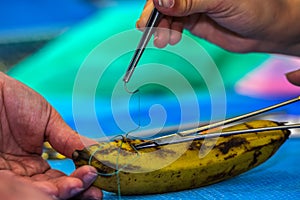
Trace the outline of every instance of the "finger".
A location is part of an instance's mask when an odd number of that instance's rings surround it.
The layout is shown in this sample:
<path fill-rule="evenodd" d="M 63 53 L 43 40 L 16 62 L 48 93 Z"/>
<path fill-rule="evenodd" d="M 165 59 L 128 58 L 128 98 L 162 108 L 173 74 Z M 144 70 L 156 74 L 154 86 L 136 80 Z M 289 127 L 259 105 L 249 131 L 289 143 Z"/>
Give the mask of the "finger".
<path fill-rule="evenodd" d="M 217 6 L 220 1 L 218 0 L 167 0 L 153 0 L 153 2 L 156 8 L 161 12 L 166 15 L 171 16 L 187 16 L 196 13 L 206 12 L 212 9 Z"/>
<path fill-rule="evenodd" d="M 50 170 L 44 174 L 34 175 L 31 179 L 27 178 L 27 182 L 32 182 L 33 185 L 41 191 L 55 197 L 63 199 L 69 198 L 80 195 L 84 191 L 89 188 L 94 181 L 97 177 L 97 173 L 96 169 L 90 166 L 86 165 L 77 169 L 68 177 L 63 173 L 59 171 L 55 170 Z M 96 196 L 99 195 L 99 191 Z"/>
<path fill-rule="evenodd" d="M 52 183 L 47 181 L 35 181 L 30 183 L 32 184 L 32 185 L 40 191 L 42 191 L 44 193 L 50 195 L 48 196 L 58 197 L 59 195 L 59 191 L 57 187 Z"/>
<path fill-rule="evenodd" d="M 173 20 L 169 17 L 166 17 L 162 19 L 159 24 L 159 27 L 157 28 L 156 29 L 154 40 L 154 45 L 159 48 L 163 48 L 164 47 L 169 43 L 170 37 L 170 28 L 171 20 Z"/>
<path fill-rule="evenodd" d="M 60 153 L 70 158 L 72 157 L 72 153 L 76 150 L 80 150 L 84 148 L 86 146 L 96 143 L 96 141 L 94 141 L 85 137 L 81 136 L 78 134 L 68 126 L 57 112 L 56 112 L 53 107 L 53 111 L 51 113 L 50 117 L 46 131 L 46 138 L 54 149 L 58 151 Z"/>
<path fill-rule="evenodd" d="M 85 190 L 89 190 L 89 188 L 93 182 L 94 182 L 97 177 L 96 169 L 90 166 L 85 165 L 79 168 L 74 171 L 70 176 L 63 179 L 60 179 L 59 182 L 57 180 L 57 188 L 59 188 L 59 193 L 58 197 L 64 199 L 66 199 L 76 197 L 81 195 L 83 194 Z M 91 190 L 91 194 L 87 193 L 87 195 L 89 195 L 102 196 L 102 195 L 101 191 L 95 191 Z"/>
<path fill-rule="evenodd" d="M 68 199 L 74 196 L 77 196 L 83 192 L 84 190 L 82 182 L 78 179 L 71 177 L 70 177 L 64 176 L 66 177 L 62 177 L 55 179 L 51 179 L 48 181 L 36 181 L 31 183 L 34 187 L 46 194 L 55 198 L 56 199 Z"/>
<path fill-rule="evenodd" d="M 145 27 L 148 20 L 152 11 L 154 8 L 154 6 L 152 0 L 148 0 L 145 5 L 141 15 L 139 19 L 138 19 L 136 23 L 136 27 L 141 30 Z"/>
<path fill-rule="evenodd" d="M 100 189 L 90 185 L 94 182 L 98 175 L 97 176 L 97 171 L 95 168 L 85 165 L 87 166 L 83 166 L 74 171 L 71 175 L 72 176 L 82 180 L 85 189 L 83 192 L 76 196 L 75 197 L 74 195 L 75 199 L 81 199 L 83 200 L 88 199 L 86 200 L 93 199 L 101 199 L 103 195 L 101 190 Z"/>
<path fill-rule="evenodd" d="M 87 166 L 84 166 L 80 167 L 73 172 L 70 176 L 73 177 L 80 179 L 83 183 L 83 187 L 86 188 L 90 187 L 95 180 L 96 180 L 97 176 L 97 171 L 94 167 L 86 165 Z"/>
<path fill-rule="evenodd" d="M 293 71 L 286 74 L 286 76 L 289 82 L 297 86 L 300 86 L 300 68 L 299 70 Z"/>
<path fill-rule="evenodd" d="M 57 197 L 60 199 L 68 199 L 77 195 L 78 195 L 85 190 L 83 183 L 80 179 L 73 177 L 69 177 L 68 176 L 64 177 L 58 178 L 54 180 L 49 180 L 54 182 L 52 183 L 55 184 L 58 189 L 58 193 Z"/>
<path fill-rule="evenodd" d="M 103 195 L 102 191 L 99 188 L 92 186 L 86 190 L 81 194 L 71 199 L 77 200 L 77 199 L 79 200 L 83 200 L 102 199 Z"/>
<path fill-rule="evenodd" d="M 181 39 L 182 35 L 183 28 L 184 26 L 182 20 L 177 19 L 173 19 L 173 21 L 171 25 L 171 31 L 169 41 L 170 44 L 173 45 L 177 44 Z"/>

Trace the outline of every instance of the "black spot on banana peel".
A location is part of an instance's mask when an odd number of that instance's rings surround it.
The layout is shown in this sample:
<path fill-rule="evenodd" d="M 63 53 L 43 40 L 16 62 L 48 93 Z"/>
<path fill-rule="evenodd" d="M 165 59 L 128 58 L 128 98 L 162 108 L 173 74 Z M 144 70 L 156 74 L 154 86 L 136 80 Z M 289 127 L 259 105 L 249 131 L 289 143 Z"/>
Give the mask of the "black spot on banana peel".
<path fill-rule="evenodd" d="M 235 147 L 238 147 L 246 143 L 248 143 L 247 139 L 244 137 L 233 137 L 231 138 L 227 141 L 222 142 L 222 143 L 215 147 L 219 148 L 219 149 L 223 154 L 227 154 L 229 150 Z"/>
<path fill-rule="evenodd" d="M 127 139 L 114 141 L 90 146 L 81 151 L 75 151 L 73 155 L 73 160 L 77 168 L 78 166 L 89 164 L 97 168 L 99 175 L 94 185 L 106 191 L 118 193 L 118 187 L 122 195 L 135 195 L 140 194 L 163 193 L 183 190 L 195 188 L 219 182 L 238 175 L 247 171 L 259 165 L 271 157 L 286 140 L 290 134 L 290 130 L 275 130 L 256 133 L 249 133 L 224 137 L 220 137 L 216 140 L 199 140 L 187 143 L 182 143 L 153 148 L 149 148 L 136 151 L 132 145 L 140 143 L 140 140 L 133 140 Z M 258 120 L 240 124 L 224 129 L 226 131 L 246 129 L 281 125 L 280 123 L 266 120 Z"/>

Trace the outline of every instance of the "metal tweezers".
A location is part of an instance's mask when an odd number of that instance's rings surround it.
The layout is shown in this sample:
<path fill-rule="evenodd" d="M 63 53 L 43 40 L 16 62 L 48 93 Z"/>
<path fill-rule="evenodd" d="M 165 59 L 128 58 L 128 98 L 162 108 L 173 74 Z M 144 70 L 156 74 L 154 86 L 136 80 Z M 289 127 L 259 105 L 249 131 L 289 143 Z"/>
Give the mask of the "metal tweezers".
<path fill-rule="evenodd" d="M 154 32 L 155 28 L 158 24 L 160 20 L 163 16 L 156 8 L 154 8 L 147 22 L 146 27 L 146 28 L 138 45 L 136 49 L 132 59 L 129 65 L 123 80 L 126 83 L 128 83 L 139 61 L 149 41 L 151 37 Z"/>
<path fill-rule="evenodd" d="M 267 127 L 259 128 L 243 130 L 224 132 L 219 131 L 211 133 L 201 134 L 203 132 L 215 128 L 221 127 L 224 125 L 251 117 L 289 104 L 296 102 L 300 100 L 300 96 L 293 99 L 282 102 L 259 110 L 242 115 L 235 117 L 231 118 L 211 124 L 206 125 L 193 129 L 171 134 L 164 136 L 158 137 L 134 146 L 137 150 L 147 148 L 167 145 L 168 144 L 173 144 L 190 141 L 203 139 L 208 138 L 214 138 L 227 136 L 255 132 L 259 132 L 275 130 L 291 129 L 296 128 L 300 128 L 300 124 L 280 125 L 281 126 Z"/>

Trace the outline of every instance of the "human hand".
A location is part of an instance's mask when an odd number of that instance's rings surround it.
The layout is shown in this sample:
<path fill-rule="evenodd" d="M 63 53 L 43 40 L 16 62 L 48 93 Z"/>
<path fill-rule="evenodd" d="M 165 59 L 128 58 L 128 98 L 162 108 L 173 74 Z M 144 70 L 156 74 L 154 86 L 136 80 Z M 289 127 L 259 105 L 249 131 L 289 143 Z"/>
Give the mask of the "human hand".
<path fill-rule="evenodd" d="M 7 170 L 5 173 L 1 173 L 4 171 L 0 170 L 1 179 L 0 180 L 0 197 L 1 199 L 10 200 L 21 200 L 19 199 L 26 200 L 54 200 L 51 197 L 38 190 L 38 189 L 31 186 L 30 185 L 18 180 L 18 179 L 14 173 L 7 173 Z"/>
<path fill-rule="evenodd" d="M 26 86 L 0 72 L 0 117 L 1 123 L 0 136 L 1 140 L 0 153 L 0 171 L 1 175 L 13 175 L 14 179 L 41 191 L 49 197 L 55 199 L 102 199 L 102 191 L 92 186 L 91 186 L 97 175 L 96 169 L 90 166 L 84 166 L 75 170 L 70 176 L 65 175 L 64 173 L 50 168 L 47 162 L 41 157 L 44 141 L 48 141 L 56 151 L 70 158 L 71 158 L 73 151 L 77 149 L 83 149 L 85 144 L 91 142 L 78 135 L 65 123 L 61 117 L 47 101 L 38 94 Z M 11 193 L 12 196 L 16 194 Z"/>
<path fill-rule="evenodd" d="M 185 29 L 189 30 L 192 34 L 205 39 L 230 51 L 243 53 L 246 52 L 260 52 L 279 53 L 293 55 L 300 55 L 300 43 L 299 38 L 300 34 L 300 30 L 296 25 L 300 19 L 300 15 L 298 9 L 300 2 L 295 0 L 289 1 L 280 1 L 268 0 L 264 1 L 256 0 L 239 0 L 241 1 L 229 0 L 225 1 L 221 0 L 148 0 L 142 13 L 140 18 L 137 22 L 137 27 L 141 29 L 145 26 L 147 20 L 154 6 L 166 16 L 160 22 L 158 27 L 163 29 L 158 29 L 155 34 L 154 44 L 158 47 L 163 47 L 168 44 L 175 44 L 179 42 L 181 38 L 181 32 Z"/>

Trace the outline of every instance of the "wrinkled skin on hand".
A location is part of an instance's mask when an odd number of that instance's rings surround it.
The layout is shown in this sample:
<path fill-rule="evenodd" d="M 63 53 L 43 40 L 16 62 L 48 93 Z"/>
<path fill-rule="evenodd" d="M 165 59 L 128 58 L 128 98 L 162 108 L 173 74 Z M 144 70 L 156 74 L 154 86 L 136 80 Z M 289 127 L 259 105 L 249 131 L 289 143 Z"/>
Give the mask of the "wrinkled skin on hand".
<path fill-rule="evenodd" d="M 38 189 L 31 186 L 30 185 L 18 180 L 12 172 L 10 173 L 6 172 L 4 173 L 0 172 L 1 176 L 0 187 L 0 195 L 1 199 L 6 200 L 49 200 L 53 199 L 49 196 L 38 190 Z"/>
<path fill-rule="evenodd" d="M 10 181 L 16 181 L 24 183 L 28 186 L 38 190 L 51 199 L 101 199 L 103 193 L 98 189 L 91 186 L 96 177 L 96 170 L 90 166 L 84 166 L 75 170 L 70 176 L 65 175 L 64 173 L 50 168 L 47 162 L 41 157 L 44 141 L 49 141 L 53 148 L 62 154 L 70 158 L 74 149 L 84 149 L 83 141 L 86 140 L 86 145 L 89 141 L 73 131 L 63 120 L 53 107 L 41 96 L 23 84 L 9 77 L 2 73 L 0 73 L 0 132 L 0 174 L 15 177 Z M 14 193 L 11 194 L 13 200 Z"/>
<path fill-rule="evenodd" d="M 184 29 L 189 30 L 192 34 L 205 39 L 229 51 L 242 53 L 253 52 L 259 52 L 276 53 L 300 56 L 300 29 L 297 25 L 300 19 L 300 14 L 298 9 L 300 5 L 300 1 L 295 0 L 285 1 L 281 1 L 267 0 L 263 1 L 257 0 L 195 0 L 169 0 L 148 0 L 140 17 L 136 24 L 139 29 L 143 29 L 154 6 L 166 16 L 160 22 L 154 38 L 154 43 L 157 47 L 162 48 L 169 44 L 173 45 L 179 42 L 181 38 L 181 34 Z M 292 75 L 288 74 L 287 78 L 292 83 L 296 85 L 300 85 L 300 75 L 296 72 Z"/>

